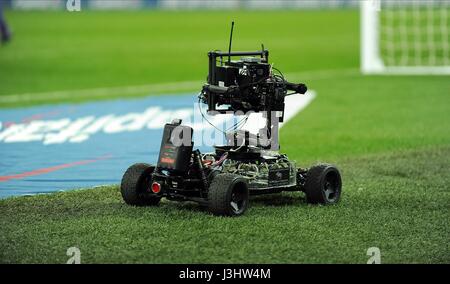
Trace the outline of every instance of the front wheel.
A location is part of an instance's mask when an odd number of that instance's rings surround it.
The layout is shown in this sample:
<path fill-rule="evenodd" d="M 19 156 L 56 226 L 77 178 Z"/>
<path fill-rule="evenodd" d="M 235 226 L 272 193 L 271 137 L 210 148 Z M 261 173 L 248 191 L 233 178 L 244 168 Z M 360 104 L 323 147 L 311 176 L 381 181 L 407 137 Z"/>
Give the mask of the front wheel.
<path fill-rule="evenodd" d="M 316 204 L 333 204 L 337 203 L 340 199 L 342 187 L 342 182 L 340 173 L 338 169 L 334 166 L 326 164 L 322 164 L 311 167 L 308 171 L 304 188 L 308 204 L 309 203 Z"/>
<path fill-rule="evenodd" d="M 162 198 L 150 192 L 149 188 L 151 184 L 151 176 L 155 168 L 155 167 L 148 164 L 140 163 L 132 165 L 128 168 L 123 177 L 121 183 L 121 192 L 123 199 L 127 204 L 137 206 L 153 205 L 157 205 Z"/>
<path fill-rule="evenodd" d="M 245 179 L 238 175 L 225 173 L 226 174 L 219 174 L 214 177 L 210 185 L 208 194 L 209 208 L 210 212 L 216 215 L 229 216 L 240 216 L 247 210 L 249 202 L 249 190 Z"/>

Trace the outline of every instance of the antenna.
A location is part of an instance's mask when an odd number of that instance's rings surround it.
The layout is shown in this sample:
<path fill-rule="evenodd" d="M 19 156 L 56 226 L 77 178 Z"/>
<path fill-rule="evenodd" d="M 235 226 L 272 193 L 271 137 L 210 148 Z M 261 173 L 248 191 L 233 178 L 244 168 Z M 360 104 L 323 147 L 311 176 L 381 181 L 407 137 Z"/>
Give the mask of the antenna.
<path fill-rule="evenodd" d="M 232 21 L 231 31 L 230 35 L 229 48 L 228 62 L 231 62 L 231 55 L 232 41 L 234 26 L 234 21 Z"/>

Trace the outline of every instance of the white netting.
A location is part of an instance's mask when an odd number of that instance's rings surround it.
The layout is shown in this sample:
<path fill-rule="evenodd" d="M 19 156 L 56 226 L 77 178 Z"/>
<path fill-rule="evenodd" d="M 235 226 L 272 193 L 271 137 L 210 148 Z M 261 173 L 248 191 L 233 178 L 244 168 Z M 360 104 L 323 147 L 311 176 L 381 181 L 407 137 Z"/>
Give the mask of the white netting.
<path fill-rule="evenodd" d="M 450 8 L 450 0 L 383 0 L 381 3 L 380 20 L 380 48 L 381 58 L 386 66 L 450 66 L 450 44 L 449 40 L 450 24 L 449 20 Z"/>

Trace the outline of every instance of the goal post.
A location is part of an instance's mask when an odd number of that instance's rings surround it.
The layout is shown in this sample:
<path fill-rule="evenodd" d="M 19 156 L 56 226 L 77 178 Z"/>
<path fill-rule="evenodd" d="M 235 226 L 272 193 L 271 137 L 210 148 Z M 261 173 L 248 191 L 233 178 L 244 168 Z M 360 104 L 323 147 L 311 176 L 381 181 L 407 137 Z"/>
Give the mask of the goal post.
<path fill-rule="evenodd" d="M 361 71 L 365 74 L 445 74 L 450 75 L 450 24 L 449 20 L 450 10 L 450 0 L 361 0 Z"/>

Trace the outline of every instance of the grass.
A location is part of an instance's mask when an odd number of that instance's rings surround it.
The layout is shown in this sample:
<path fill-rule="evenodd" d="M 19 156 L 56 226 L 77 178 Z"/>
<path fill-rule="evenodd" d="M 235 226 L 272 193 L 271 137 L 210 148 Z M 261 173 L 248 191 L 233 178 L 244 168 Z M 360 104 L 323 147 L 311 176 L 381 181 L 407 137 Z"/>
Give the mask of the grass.
<path fill-rule="evenodd" d="M 0 255 L 1 262 L 38 263 L 64 263 L 68 258 L 65 254 L 68 247 L 75 246 L 80 248 L 83 263 L 307 263 L 365 263 L 369 257 L 365 254 L 369 247 L 380 247 L 383 263 L 448 263 L 450 259 L 448 241 L 450 230 L 448 225 L 450 196 L 448 191 L 450 154 L 450 146 L 382 155 L 368 155 L 357 159 L 343 160 L 338 164 L 344 171 L 345 192 L 340 205 L 330 207 L 306 205 L 303 194 L 286 194 L 253 198 L 248 213 L 240 218 L 215 217 L 203 211 L 194 203 L 181 203 L 165 201 L 158 207 L 130 207 L 123 203 L 117 186 L 22 198 L 13 198 L 0 201 L 1 250 Z"/>
<path fill-rule="evenodd" d="M 201 11 L 179 12 L 152 11 L 148 12 L 83 12 L 79 14 L 55 12 L 8 12 L 7 17 L 14 30 L 15 40 L 0 50 L 0 107 L 15 107 L 46 103 L 75 102 L 109 98 L 80 90 L 96 88 L 111 88 L 112 97 L 132 97 L 169 91 L 157 85 L 162 83 L 199 81 L 199 88 L 207 67 L 206 51 L 216 48 L 226 49 L 229 24 L 232 19 L 236 20 L 235 49 L 257 49 L 261 41 L 270 49 L 272 60 L 294 81 L 304 81 L 319 94 L 313 103 L 284 127 L 281 133 L 282 149 L 303 166 L 322 160 L 335 163 L 343 170 L 344 192 L 342 201 L 337 207 L 307 206 L 301 193 L 254 198 L 249 213 L 240 218 L 220 218 L 211 216 L 192 203 L 182 204 L 166 201 L 156 208 L 137 208 L 124 205 L 116 186 L 30 197 L 11 198 L 0 201 L 0 263 L 63 263 L 67 260 L 66 249 L 78 245 L 84 263 L 191 263 L 366 263 L 366 250 L 373 246 L 380 247 L 383 263 L 446 263 L 450 262 L 449 236 L 450 130 L 448 93 L 450 82 L 448 76 L 361 76 L 358 72 L 359 36 L 357 11 L 246 11 L 205 13 Z M 60 90 L 73 92 L 68 97 L 58 98 L 40 94 Z M 149 86 L 122 93 L 122 86 Z M 189 91 L 193 87 L 180 87 L 171 91 Z M 18 101 L 1 100 L 12 94 Z"/>
<path fill-rule="evenodd" d="M 358 19 L 357 11 L 323 12 L 305 12 L 285 11 L 277 12 L 255 11 L 234 11 L 230 13 L 215 11 L 166 11 L 102 12 L 84 11 L 80 13 L 31 12 L 10 12 L 6 15 L 14 32 L 15 38 L 6 48 L 2 48 L 0 54 L 0 95 L 88 89 L 102 87 L 116 87 L 155 84 L 182 81 L 199 81 L 198 87 L 188 89 L 198 91 L 206 75 L 207 65 L 207 52 L 214 49 L 227 50 L 230 24 L 232 20 L 236 21 L 233 50 L 259 50 L 262 42 L 271 52 L 271 60 L 286 73 L 305 71 L 356 67 L 359 61 L 350 51 L 358 52 L 358 43 L 353 40 L 358 28 L 354 24 Z M 67 97 L 63 101 L 85 101 L 97 97 Z M 0 101 L 0 106 L 22 106 L 25 102 L 10 104 Z M 321 44 L 323 37 L 327 38 L 336 48 Z M 128 95 L 148 95 L 149 90 Z M 266 25 L 268 19 L 277 24 Z M 43 100 L 39 103 L 54 102 L 54 100 Z"/>

